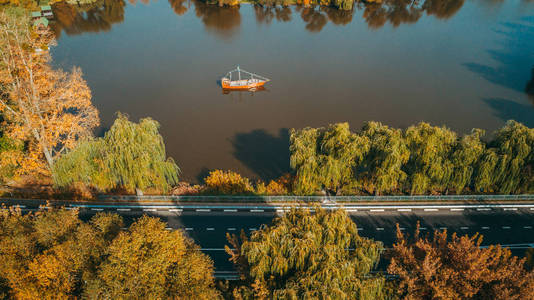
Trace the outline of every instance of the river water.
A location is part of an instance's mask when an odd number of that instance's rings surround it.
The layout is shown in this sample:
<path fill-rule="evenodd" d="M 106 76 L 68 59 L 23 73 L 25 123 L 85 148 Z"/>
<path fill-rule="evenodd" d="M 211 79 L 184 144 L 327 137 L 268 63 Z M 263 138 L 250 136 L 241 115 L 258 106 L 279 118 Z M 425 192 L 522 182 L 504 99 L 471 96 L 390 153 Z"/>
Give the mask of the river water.
<path fill-rule="evenodd" d="M 534 94 L 534 77 L 534 1 L 512 0 L 437 0 L 422 2 L 387 0 L 381 5 L 358 5 L 350 12 L 327 8 L 267 8 L 244 4 L 239 8 L 220 8 L 193 1 L 129 2 L 106 0 L 88 9 L 59 4 L 54 7 L 56 22 L 52 25 L 58 37 L 58 44 L 52 51 L 55 65 L 67 69 L 80 65 L 93 94 L 93 100 L 100 113 L 103 129 L 109 127 L 118 111 L 126 113 L 134 120 L 149 116 L 160 122 L 168 153 L 181 167 L 183 180 L 197 181 L 214 168 L 235 170 L 254 178 L 272 179 L 289 170 L 288 129 L 294 128 L 326 126 L 330 123 L 348 121 L 355 130 L 371 119 L 397 127 L 405 127 L 420 121 L 446 126 L 463 134 L 476 127 L 492 132 L 511 118 L 534 128 Z M 239 64 L 243 69 L 271 78 L 264 91 L 223 93 L 216 80 Z"/>

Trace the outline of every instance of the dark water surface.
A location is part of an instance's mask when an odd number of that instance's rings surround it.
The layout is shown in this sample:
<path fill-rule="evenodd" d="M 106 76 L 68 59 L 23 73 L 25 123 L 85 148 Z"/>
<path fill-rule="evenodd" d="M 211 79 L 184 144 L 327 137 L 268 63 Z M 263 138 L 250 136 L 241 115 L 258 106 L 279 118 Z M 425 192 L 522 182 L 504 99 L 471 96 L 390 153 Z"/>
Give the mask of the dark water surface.
<path fill-rule="evenodd" d="M 134 119 L 149 116 L 159 121 L 169 155 L 175 159 L 183 172 L 182 179 L 194 181 L 213 168 L 236 170 L 250 177 L 274 178 L 289 169 L 288 128 L 326 126 L 330 123 L 348 121 L 355 130 L 371 119 L 398 127 L 404 127 L 424 120 L 464 133 L 475 127 L 492 131 L 503 125 L 506 120 L 514 119 L 534 128 L 534 1 L 511 0 L 431 1 L 421 3 L 385 1 L 386 5 L 360 6 L 349 12 L 320 8 L 261 8 L 246 4 L 238 8 L 220 8 L 196 2 L 161 1 L 132 4 L 119 1 L 106 1 L 84 12 L 65 5 L 55 6 L 58 46 L 53 49 L 54 62 L 65 69 L 80 65 L 93 92 L 93 100 L 101 115 L 103 128 L 109 127 L 118 111 L 127 113 Z M 264 91 L 223 94 L 216 81 L 237 64 L 247 70 L 271 78 Z"/>

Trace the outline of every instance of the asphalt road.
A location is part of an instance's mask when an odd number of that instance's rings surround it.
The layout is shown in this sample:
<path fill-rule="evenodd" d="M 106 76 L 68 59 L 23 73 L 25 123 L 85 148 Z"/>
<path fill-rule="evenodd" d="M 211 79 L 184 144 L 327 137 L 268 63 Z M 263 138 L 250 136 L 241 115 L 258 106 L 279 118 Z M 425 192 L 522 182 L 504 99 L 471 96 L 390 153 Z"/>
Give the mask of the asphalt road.
<path fill-rule="evenodd" d="M 435 230 L 442 230 L 471 235 L 479 232 L 484 236 L 483 245 L 498 244 L 509 246 L 516 255 L 523 255 L 526 249 L 534 246 L 534 203 L 522 203 L 490 204 L 459 204 L 407 205 L 403 204 L 387 205 L 345 205 L 345 208 L 357 225 L 361 236 L 369 237 L 383 242 L 386 248 L 391 247 L 395 240 L 397 223 L 402 231 L 411 234 L 419 221 L 421 231 L 431 233 Z M 229 204 L 224 205 L 212 203 L 179 205 L 175 204 L 103 203 L 97 204 L 77 203 L 73 202 L 65 205 L 71 208 L 80 208 L 80 217 L 87 219 L 101 211 L 116 212 L 123 216 L 128 224 L 145 214 L 158 217 L 167 222 L 169 230 L 182 230 L 199 244 L 204 252 L 211 256 L 214 261 L 218 275 L 222 277 L 233 269 L 223 248 L 227 243 L 225 233 L 238 233 L 242 230 L 249 234 L 273 222 L 273 217 L 284 213 L 284 207 L 278 204 L 274 205 L 261 204 L 255 205 Z M 33 202 L 18 202 L 23 211 L 30 211 L 36 208 Z M 339 206 L 333 204 L 323 206 L 334 209 Z M 13 200 L 8 202 L 9 205 L 14 204 Z"/>

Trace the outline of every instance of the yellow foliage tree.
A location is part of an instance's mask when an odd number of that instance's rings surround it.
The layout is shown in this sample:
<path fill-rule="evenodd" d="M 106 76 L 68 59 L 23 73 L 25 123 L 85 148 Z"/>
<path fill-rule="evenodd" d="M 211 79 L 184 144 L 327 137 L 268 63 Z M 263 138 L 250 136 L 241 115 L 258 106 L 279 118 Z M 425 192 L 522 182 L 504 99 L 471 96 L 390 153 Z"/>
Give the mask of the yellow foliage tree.
<path fill-rule="evenodd" d="M 216 171 L 211 171 L 209 175 L 205 179 L 206 188 L 206 192 L 210 194 L 225 195 L 241 195 L 252 194 L 254 193 L 254 189 L 250 182 L 248 178 L 242 177 L 240 174 L 230 171 L 214 170 Z"/>
<path fill-rule="evenodd" d="M 108 259 L 103 263 L 97 277 L 90 285 L 85 294 L 88 298 L 95 299 L 214 299 L 218 298 L 218 293 L 214 287 L 212 262 L 199 248 L 180 231 L 171 231 L 165 230 L 165 224 L 158 219 L 144 216 L 131 226 L 127 232 L 120 233 L 110 246 Z"/>
<path fill-rule="evenodd" d="M 99 125 L 98 112 L 91 102 L 91 92 L 83 78 L 80 69 L 74 68 L 70 73 L 52 69 L 49 63 L 51 58 L 47 47 L 53 40 L 47 31 L 37 33 L 28 26 L 30 20 L 24 16 L 14 16 L 3 11 L 0 14 L 0 112 L 4 117 L 5 134 L 13 139 L 25 141 L 27 145 L 25 149 L 28 153 L 19 169 L 21 173 L 43 174 L 48 175 L 57 157 L 69 149 L 73 148 L 79 140 L 91 136 L 94 128 Z"/>

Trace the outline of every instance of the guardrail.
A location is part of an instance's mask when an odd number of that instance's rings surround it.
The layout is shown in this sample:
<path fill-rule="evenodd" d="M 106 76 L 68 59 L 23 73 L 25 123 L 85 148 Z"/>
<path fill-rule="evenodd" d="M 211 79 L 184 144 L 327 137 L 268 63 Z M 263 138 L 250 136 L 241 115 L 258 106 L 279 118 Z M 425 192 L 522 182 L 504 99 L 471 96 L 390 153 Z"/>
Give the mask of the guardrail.
<path fill-rule="evenodd" d="M 431 196 L 427 195 L 407 196 L 180 196 L 158 195 L 145 195 L 141 196 L 131 195 L 100 195 L 97 200 L 110 201 L 139 201 L 154 202 L 158 201 L 177 202 L 231 202 L 256 203 L 260 202 L 271 203 L 284 202 L 282 203 L 293 202 L 318 203 L 338 202 L 339 203 L 364 202 L 402 202 L 435 201 L 517 201 L 534 200 L 534 194 L 522 194 L 520 195 L 443 195 Z"/>

